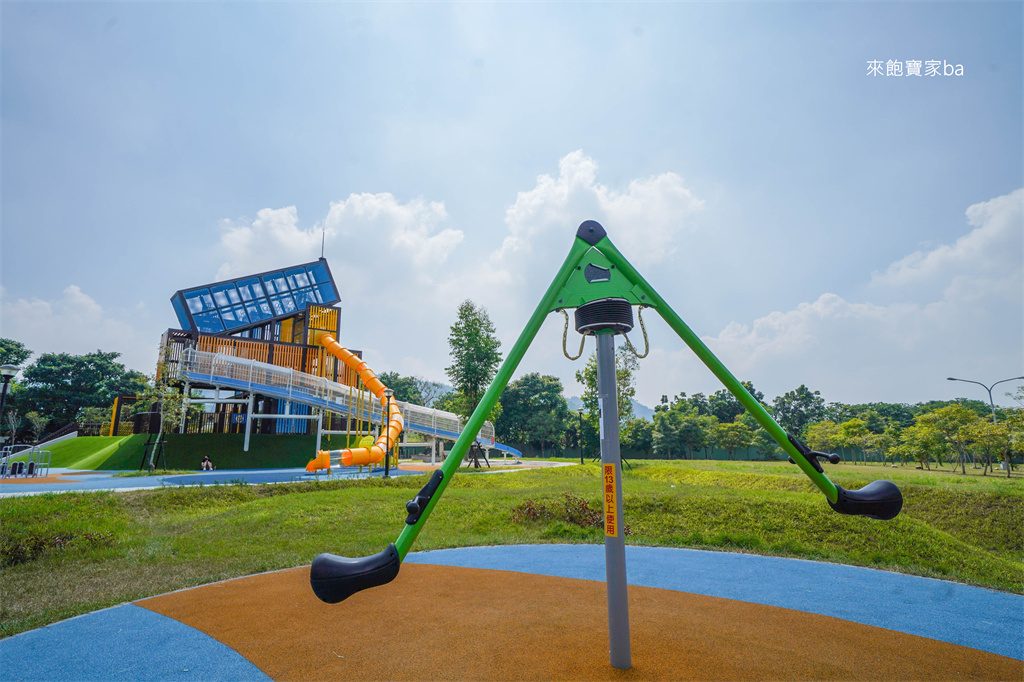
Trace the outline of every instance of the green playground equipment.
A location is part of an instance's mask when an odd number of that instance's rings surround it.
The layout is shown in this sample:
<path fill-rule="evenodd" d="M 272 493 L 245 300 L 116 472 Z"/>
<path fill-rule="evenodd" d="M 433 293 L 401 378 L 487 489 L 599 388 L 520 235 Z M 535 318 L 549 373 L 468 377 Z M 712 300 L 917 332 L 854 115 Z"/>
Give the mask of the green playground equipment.
<path fill-rule="evenodd" d="M 838 512 L 884 520 L 893 519 L 902 508 L 902 494 L 891 481 L 876 481 L 858 490 L 846 490 L 832 482 L 825 474 L 820 460 L 840 461 L 837 455 L 813 451 L 779 425 L 617 249 L 599 223 L 590 220 L 581 224 L 567 257 L 467 423 L 444 464 L 406 507 L 408 515 L 397 540 L 375 556 L 353 559 L 323 553 L 313 560 L 310 583 L 315 594 L 326 603 L 338 603 L 359 590 L 386 584 L 395 578 L 403 561 L 430 516 L 475 437 L 550 312 L 564 312 L 574 308 L 576 328 L 579 333 L 598 337 L 599 396 L 603 393 L 600 373 L 603 358 L 614 376 L 612 336 L 632 330 L 632 306 L 655 309 L 668 324 L 822 492 L 831 508 Z M 617 433 L 618 419 L 612 378 L 610 396 L 601 401 L 609 408 L 602 411 L 602 461 L 605 467 L 606 491 L 614 489 L 613 501 L 606 496 L 606 553 L 609 575 L 609 619 L 612 626 L 612 581 L 620 582 L 623 601 L 625 592 L 624 558 L 621 562 L 621 575 L 612 575 L 613 554 L 609 543 L 622 545 L 621 512 L 621 481 Z M 622 638 L 612 633 L 612 666 L 629 668 L 628 624 L 625 647 L 616 660 L 615 641 Z M 615 556 L 625 556 L 615 549 Z"/>

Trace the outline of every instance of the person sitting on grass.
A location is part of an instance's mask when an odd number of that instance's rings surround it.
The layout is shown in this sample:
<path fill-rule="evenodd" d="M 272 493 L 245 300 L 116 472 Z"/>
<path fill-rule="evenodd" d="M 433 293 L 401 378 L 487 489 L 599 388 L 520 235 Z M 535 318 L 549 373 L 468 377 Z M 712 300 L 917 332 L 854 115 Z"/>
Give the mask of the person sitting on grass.
<path fill-rule="evenodd" d="M 203 458 L 201 465 L 201 469 L 205 471 L 209 470 L 210 471 L 214 470 L 215 468 L 210 459 L 208 455 Z"/>

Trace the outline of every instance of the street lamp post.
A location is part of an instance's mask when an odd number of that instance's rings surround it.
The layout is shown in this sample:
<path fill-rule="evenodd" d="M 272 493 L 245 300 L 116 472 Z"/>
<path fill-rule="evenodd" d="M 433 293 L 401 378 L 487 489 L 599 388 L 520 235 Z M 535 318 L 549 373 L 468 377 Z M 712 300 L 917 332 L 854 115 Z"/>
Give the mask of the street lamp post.
<path fill-rule="evenodd" d="M 393 389 L 386 388 L 383 393 L 386 399 L 386 420 L 384 425 L 385 441 L 385 463 L 384 478 L 390 478 L 390 459 L 391 455 L 390 450 L 391 445 L 389 440 L 390 436 L 390 417 L 391 399 L 394 394 Z"/>
<path fill-rule="evenodd" d="M 1024 380 L 1024 376 L 1019 377 L 1014 377 L 998 381 L 989 386 L 977 381 L 960 379 L 959 378 L 947 377 L 947 380 L 952 381 L 957 381 L 976 384 L 985 388 L 988 393 L 993 420 L 993 424 L 997 424 L 997 418 L 992 395 L 992 389 L 997 385 L 1001 383 L 1018 380 Z"/>
<path fill-rule="evenodd" d="M 578 435 L 578 444 L 580 452 L 580 461 L 581 465 L 584 464 L 583 427 L 582 428 L 583 420 L 583 409 L 578 407 L 577 411 L 579 416 L 579 423 L 577 435 Z"/>
<path fill-rule="evenodd" d="M 4 402 L 8 391 L 10 382 L 19 371 L 19 366 L 11 364 L 0 365 L 0 375 L 2 375 L 2 390 L 0 390 L 0 424 L 2 424 Z"/>

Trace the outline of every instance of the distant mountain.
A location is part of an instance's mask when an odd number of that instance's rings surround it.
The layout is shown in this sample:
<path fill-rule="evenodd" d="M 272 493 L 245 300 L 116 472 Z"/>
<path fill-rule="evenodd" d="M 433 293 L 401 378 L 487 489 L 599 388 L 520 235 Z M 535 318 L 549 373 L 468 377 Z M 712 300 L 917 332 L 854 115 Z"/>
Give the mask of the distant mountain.
<path fill-rule="evenodd" d="M 632 404 L 634 416 L 649 420 L 653 420 L 654 410 L 632 399 Z M 582 399 L 577 396 L 571 396 L 566 399 L 570 410 L 575 411 L 583 407 Z"/>

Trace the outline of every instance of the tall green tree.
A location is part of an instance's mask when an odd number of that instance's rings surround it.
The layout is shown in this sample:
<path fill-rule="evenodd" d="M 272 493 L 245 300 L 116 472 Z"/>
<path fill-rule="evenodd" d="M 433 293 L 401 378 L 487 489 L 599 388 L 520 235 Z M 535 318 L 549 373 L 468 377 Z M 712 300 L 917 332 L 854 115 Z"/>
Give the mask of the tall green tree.
<path fill-rule="evenodd" d="M 749 446 L 753 438 L 753 433 L 746 425 L 741 422 L 729 422 L 727 423 L 719 423 L 714 433 L 715 445 L 720 448 L 725 449 L 729 455 L 732 460 L 736 451 L 740 448 L 745 448 Z"/>
<path fill-rule="evenodd" d="M 792 434 L 801 435 L 806 425 L 823 420 L 825 416 L 825 404 L 818 391 L 812 391 L 802 384 L 798 388 L 774 399 L 773 404 L 776 419 L 782 427 Z"/>
<path fill-rule="evenodd" d="M 955 404 L 951 404 L 918 417 L 917 423 L 925 425 L 934 429 L 941 435 L 957 457 L 956 463 L 960 464 L 962 473 L 966 473 L 966 461 L 968 457 L 968 447 L 972 441 L 972 432 L 971 427 L 983 419 L 978 414 L 966 406 Z"/>
<path fill-rule="evenodd" d="M 468 299 L 459 305 L 456 322 L 451 326 L 448 340 L 453 364 L 446 368 L 446 373 L 460 396 L 455 405 L 458 413 L 466 417 L 470 416 L 479 403 L 495 374 L 502 360 L 499 341 L 495 334 L 495 329 L 485 309 Z M 492 419 L 497 413 L 492 411 Z"/>
<path fill-rule="evenodd" d="M 655 414 L 652 440 L 655 454 L 661 458 L 694 457 L 698 449 L 705 448 L 713 441 L 714 428 L 719 421 L 713 415 L 700 413 L 685 393 L 681 393 L 668 405 L 660 405 Z"/>
<path fill-rule="evenodd" d="M 126 369 L 124 365 L 116 361 L 120 353 L 98 351 L 84 355 L 59 354 L 49 353 L 43 354 L 24 370 L 24 404 L 50 420 L 47 431 L 63 426 L 75 420 L 81 410 L 86 407 L 108 407 L 119 394 L 134 395 L 144 391 L 147 385 L 147 378 L 141 373 Z"/>
<path fill-rule="evenodd" d="M 627 421 L 622 431 L 620 440 L 623 447 L 642 452 L 649 457 L 653 449 L 653 441 L 654 427 L 652 422 L 646 419 L 633 417 Z"/>
<path fill-rule="evenodd" d="M 715 392 L 708 400 L 708 407 L 711 413 L 722 423 L 734 422 L 738 417 L 747 411 L 731 392 L 724 388 Z M 753 387 L 752 382 L 744 381 L 742 385 L 757 401 L 763 403 L 764 394 Z"/>
<path fill-rule="evenodd" d="M 541 449 L 542 456 L 547 456 L 547 450 L 561 441 L 568 426 L 570 412 L 564 396 L 561 382 L 557 377 L 530 373 L 510 383 L 501 395 L 501 412 L 495 423 L 496 436 L 505 442 L 522 442 Z"/>
<path fill-rule="evenodd" d="M 418 405 L 424 405 L 423 397 L 419 389 L 419 385 L 414 377 L 406 377 L 401 375 L 397 372 L 383 372 L 378 377 L 384 385 L 394 391 L 394 398 L 400 401 L 412 403 Z"/>
<path fill-rule="evenodd" d="M 615 364 L 617 391 L 617 398 L 620 430 L 624 427 L 626 422 L 633 417 L 632 401 L 635 396 L 635 382 L 634 373 L 639 369 L 639 361 L 626 345 L 616 348 Z M 597 376 L 597 361 L 596 352 L 590 355 L 583 369 L 575 371 L 575 379 L 585 387 L 581 399 L 589 420 L 596 425 L 599 419 Z"/>
<path fill-rule="evenodd" d="M 18 341 L 6 338 L 0 338 L 0 365 L 8 364 L 12 364 L 20 366 L 32 355 L 32 351 L 28 349 L 25 345 Z"/>

